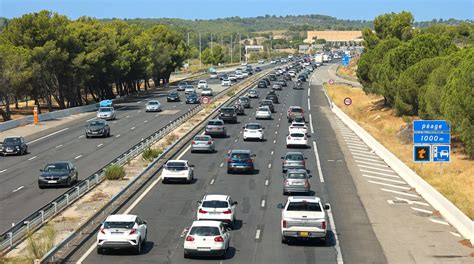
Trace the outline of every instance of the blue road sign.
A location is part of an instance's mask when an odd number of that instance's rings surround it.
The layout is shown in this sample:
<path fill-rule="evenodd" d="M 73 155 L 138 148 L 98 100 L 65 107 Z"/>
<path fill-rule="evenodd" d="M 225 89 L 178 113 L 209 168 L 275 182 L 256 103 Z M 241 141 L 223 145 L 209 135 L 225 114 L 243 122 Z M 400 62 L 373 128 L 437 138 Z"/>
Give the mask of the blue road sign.
<path fill-rule="evenodd" d="M 449 162 L 450 160 L 450 145 L 437 145 L 433 146 L 433 162 Z"/>
<path fill-rule="evenodd" d="M 414 120 L 413 123 L 413 129 L 414 133 L 427 132 L 449 132 L 450 130 L 450 124 L 445 120 Z"/>
<path fill-rule="evenodd" d="M 344 55 L 342 59 L 342 65 L 344 66 L 348 66 L 350 61 L 350 57 L 346 55 Z"/>
<path fill-rule="evenodd" d="M 413 140 L 414 144 L 449 144 L 451 143 L 450 138 L 451 133 L 429 133 L 423 134 L 425 133 L 418 134 L 414 133 L 416 134 L 413 134 Z"/>
<path fill-rule="evenodd" d="M 431 146 L 425 146 L 415 145 L 413 150 L 413 158 L 415 162 L 430 162 L 430 154 Z"/>

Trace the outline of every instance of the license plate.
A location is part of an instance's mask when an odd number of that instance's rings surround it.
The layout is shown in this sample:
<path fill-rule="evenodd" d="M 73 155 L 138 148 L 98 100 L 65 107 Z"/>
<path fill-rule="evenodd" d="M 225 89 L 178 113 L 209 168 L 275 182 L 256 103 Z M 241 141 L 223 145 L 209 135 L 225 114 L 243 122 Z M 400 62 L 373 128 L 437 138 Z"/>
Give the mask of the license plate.
<path fill-rule="evenodd" d="M 98 134 L 98 132 L 94 132 L 96 131 L 92 132 L 94 134 Z"/>
<path fill-rule="evenodd" d="M 308 237 L 309 236 L 309 232 L 299 232 L 299 236 L 304 237 Z"/>
<path fill-rule="evenodd" d="M 294 185 L 304 185 L 304 183 L 302 182 L 295 182 Z"/>
<path fill-rule="evenodd" d="M 53 183 L 57 183 L 57 180 L 49 180 L 48 183 L 53 184 Z"/>
<path fill-rule="evenodd" d="M 200 251 L 210 251 L 210 247 L 198 247 L 197 250 Z"/>
<path fill-rule="evenodd" d="M 217 215 L 221 213 L 218 212 L 210 212 L 210 215 Z"/>
<path fill-rule="evenodd" d="M 123 233 L 121 232 L 111 232 L 111 234 L 116 235 L 120 235 Z"/>
<path fill-rule="evenodd" d="M 13 150 L 9 149 L 7 149 L 6 152 L 13 152 Z"/>

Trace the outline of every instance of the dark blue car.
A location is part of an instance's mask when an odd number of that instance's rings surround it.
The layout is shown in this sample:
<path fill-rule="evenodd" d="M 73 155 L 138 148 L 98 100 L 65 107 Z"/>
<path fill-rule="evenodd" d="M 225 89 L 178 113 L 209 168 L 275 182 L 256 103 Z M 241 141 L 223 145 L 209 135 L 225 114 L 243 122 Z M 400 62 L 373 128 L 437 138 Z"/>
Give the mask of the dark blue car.
<path fill-rule="evenodd" d="M 228 155 L 227 164 L 227 173 L 242 172 L 246 172 L 252 174 L 253 174 L 254 170 L 254 163 L 253 159 L 256 155 L 252 154 L 250 150 L 231 150 Z"/>
<path fill-rule="evenodd" d="M 186 96 L 186 104 L 198 104 L 200 103 L 199 96 L 198 97 L 197 93 L 191 93 Z"/>

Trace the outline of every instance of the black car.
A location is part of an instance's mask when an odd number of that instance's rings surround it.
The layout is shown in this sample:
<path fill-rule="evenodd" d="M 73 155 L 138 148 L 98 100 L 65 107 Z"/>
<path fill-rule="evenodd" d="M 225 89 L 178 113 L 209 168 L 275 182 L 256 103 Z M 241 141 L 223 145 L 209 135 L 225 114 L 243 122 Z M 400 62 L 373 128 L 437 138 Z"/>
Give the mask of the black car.
<path fill-rule="evenodd" d="M 267 88 L 268 84 L 267 86 L 267 82 L 266 82 L 262 80 L 263 81 L 259 81 L 257 87 L 258 88 Z"/>
<path fill-rule="evenodd" d="M 250 100 L 249 97 L 245 96 L 241 96 L 240 98 L 239 96 L 239 100 L 238 98 L 240 105 L 241 103 L 244 107 L 245 108 L 251 108 Z"/>
<path fill-rule="evenodd" d="M 306 82 L 306 77 L 305 76 L 301 74 L 301 75 L 298 76 L 298 80 L 300 80 L 302 82 Z"/>
<path fill-rule="evenodd" d="M 293 80 L 292 79 L 292 77 L 288 74 L 286 74 L 283 76 L 284 80 L 289 81 Z"/>
<path fill-rule="evenodd" d="M 278 101 L 278 96 L 275 94 L 268 94 L 265 98 L 266 100 L 270 100 L 275 104 L 276 104 L 280 101 Z"/>
<path fill-rule="evenodd" d="M 4 155 L 22 155 L 27 154 L 28 150 L 28 147 L 23 137 L 6 137 L 3 142 L 0 143 L 0 154 Z"/>
<path fill-rule="evenodd" d="M 38 178 L 38 182 L 39 188 L 43 188 L 47 186 L 71 186 L 78 181 L 78 172 L 76 167 L 69 161 L 59 161 L 50 163 L 45 166 L 44 169 L 40 170 L 40 174 Z"/>
<path fill-rule="evenodd" d="M 256 67 L 255 70 L 255 72 L 259 72 L 263 70 L 259 67 Z"/>
<path fill-rule="evenodd" d="M 271 82 L 269 78 L 263 78 L 262 80 L 266 82 L 268 87 L 269 85 L 270 87 Z"/>
<path fill-rule="evenodd" d="M 225 122 L 228 122 L 237 123 L 237 113 L 235 108 L 233 107 L 222 107 L 220 110 L 219 118 Z"/>
<path fill-rule="evenodd" d="M 271 100 L 265 99 L 267 100 L 263 100 L 259 102 L 259 106 L 268 106 L 273 114 L 275 112 L 274 107 L 273 101 Z"/>
<path fill-rule="evenodd" d="M 272 81 L 276 81 L 277 79 L 276 74 L 270 74 L 269 76 L 269 80 Z"/>
<path fill-rule="evenodd" d="M 180 100 L 180 96 L 178 92 L 176 91 L 172 91 L 168 93 L 167 98 L 167 102 L 179 102 Z"/>
<path fill-rule="evenodd" d="M 284 80 L 279 80 L 278 83 L 283 87 L 287 87 L 287 82 Z"/>
<path fill-rule="evenodd" d="M 178 83 L 178 87 L 177 90 L 180 91 L 184 91 L 186 86 L 188 85 L 187 81 L 181 81 Z"/>
<path fill-rule="evenodd" d="M 98 119 L 97 120 L 93 120 L 87 123 L 85 131 L 86 137 L 86 138 L 99 136 L 102 137 L 109 137 L 110 135 L 110 128 L 106 120 Z"/>
<path fill-rule="evenodd" d="M 186 96 L 186 104 L 198 104 L 200 103 L 199 96 L 198 97 L 197 93 L 191 93 Z"/>

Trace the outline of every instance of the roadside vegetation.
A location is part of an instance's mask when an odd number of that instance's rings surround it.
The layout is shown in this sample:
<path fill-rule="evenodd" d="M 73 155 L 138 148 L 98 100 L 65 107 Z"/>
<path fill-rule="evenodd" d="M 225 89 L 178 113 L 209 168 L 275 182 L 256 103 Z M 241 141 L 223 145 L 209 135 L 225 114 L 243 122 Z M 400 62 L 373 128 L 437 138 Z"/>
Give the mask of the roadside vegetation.
<path fill-rule="evenodd" d="M 143 151 L 142 156 L 143 160 L 150 162 L 157 158 L 157 157 L 163 153 L 163 150 L 158 148 L 153 148 L 149 147 Z"/>
<path fill-rule="evenodd" d="M 456 26 L 436 24 L 426 28 L 414 28 L 414 17 L 409 12 L 402 12 L 398 14 L 392 13 L 379 16 L 374 20 L 375 32 L 368 28 L 363 30 L 363 34 L 365 51 L 358 62 L 357 76 L 363 87 L 365 93 L 383 96 L 383 106 L 391 107 L 398 116 L 418 117 L 422 119 L 446 119 L 451 123 L 453 136 L 453 143 L 461 143 L 468 158 L 474 158 L 474 61 L 474 25 L 465 23 Z"/>
<path fill-rule="evenodd" d="M 124 168 L 122 166 L 115 164 L 108 166 L 105 171 L 105 178 L 108 180 L 121 180 L 125 177 L 126 173 Z"/>
<path fill-rule="evenodd" d="M 343 77 L 347 77 L 350 79 L 357 79 L 357 66 L 359 58 L 360 57 L 354 57 L 356 58 L 351 58 L 350 62 L 348 66 L 344 66 L 340 65 L 339 66 L 337 69 L 337 73 Z"/>

